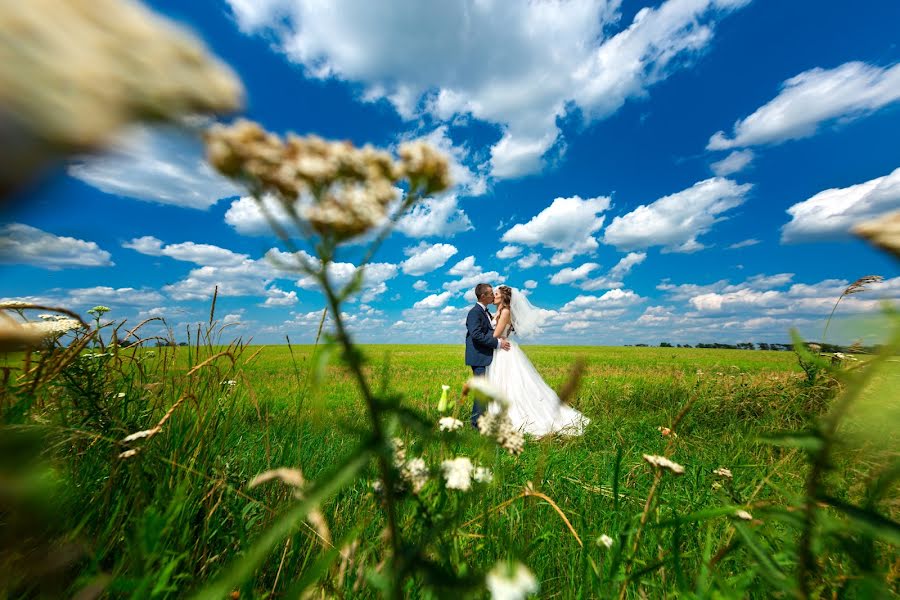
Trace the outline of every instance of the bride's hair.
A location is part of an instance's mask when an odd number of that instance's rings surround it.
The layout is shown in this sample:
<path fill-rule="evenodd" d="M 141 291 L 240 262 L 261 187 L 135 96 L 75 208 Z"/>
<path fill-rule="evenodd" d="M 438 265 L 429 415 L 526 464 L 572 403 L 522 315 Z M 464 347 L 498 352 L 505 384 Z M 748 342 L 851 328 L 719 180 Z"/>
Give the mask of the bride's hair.
<path fill-rule="evenodd" d="M 509 309 L 511 315 L 511 307 L 512 293 L 513 291 L 511 287 L 505 285 L 501 285 L 497 288 L 500 294 L 503 304 L 501 308 L 505 308 Z M 515 330 L 511 323 L 510 328 L 510 332 L 516 331 Z"/>

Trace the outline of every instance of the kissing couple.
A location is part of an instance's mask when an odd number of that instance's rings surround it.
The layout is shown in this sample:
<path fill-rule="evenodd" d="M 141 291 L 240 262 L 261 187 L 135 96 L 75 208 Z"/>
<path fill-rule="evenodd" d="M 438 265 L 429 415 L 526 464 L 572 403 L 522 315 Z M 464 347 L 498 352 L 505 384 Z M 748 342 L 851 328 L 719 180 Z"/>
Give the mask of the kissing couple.
<path fill-rule="evenodd" d="M 477 302 L 469 311 L 466 322 L 466 340 L 465 363 L 476 377 L 485 377 L 508 401 L 508 415 L 514 427 L 524 433 L 540 436 L 551 434 L 581 435 L 590 420 L 578 411 L 562 403 L 556 393 L 545 382 L 516 342 L 510 339 L 511 334 L 526 337 L 539 333 L 544 317 L 543 311 L 533 306 L 519 290 L 502 284 L 495 291 L 489 283 L 479 283 L 474 290 Z M 473 405 L 471 423 L 477 429 L 479 417 L 486 411 L 493 413 L 501 412 L 495 402 L 485 406 L 476 400 Z M 492 304 L 496 306 L 496 313 L 492 314 L 488 308 Z"/>

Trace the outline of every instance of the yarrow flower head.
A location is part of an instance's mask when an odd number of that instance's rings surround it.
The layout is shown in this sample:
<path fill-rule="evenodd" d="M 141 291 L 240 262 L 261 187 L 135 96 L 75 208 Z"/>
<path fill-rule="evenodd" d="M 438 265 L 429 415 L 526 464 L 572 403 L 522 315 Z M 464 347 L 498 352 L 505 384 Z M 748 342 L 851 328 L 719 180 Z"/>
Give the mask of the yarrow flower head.
<path fill-rule="evenodd" d="M 443 461 L 441 465 L 447 488 L 463 491 L 468 491 L 471 486 L 471 477 L 473 469 L 473 465 L 470 459 L 466 457 L 459 457 Z"/>
<path fill-rule="evenodd" d="M 504 448 L 512 455 L 520 455 L 524 448 L 524 434 L 520 431 L 515 429 L 505 409 L 498 413 L 486 413 L 479 417 L 477 423 L 479 431 L 482 435 L 493 438 L 500 446 Z"/>
<path fill-rule="evenodd" d="M 723 467 L 719 467 L 713 471 L 713 474 L 722 477 L 726 479 L 732 479 L 733 475 L 731 471 L 727 468 Z"/>
<path fill-rule="evenodd" d="M 208 161 L 224 175 L 246 181 L 254 192 L 274 192 L 286 203 L 292 203 L 307 192 L 314 200 L 301 208 L 302 217 L 322 236 L 332 236 L 340 241 L 356 236 L 384 222 L 387 218 L 388 207 L 399 195 L 396 184 L 406 176 L 414 187 L 420 187 L 426 194 L 449 188 L 447 160 L 429 147 L 408 148 L 405 144 L 400 148 L 401 161 L 396 161 L 387 153 L 368 146 L 357 148 L 348 142 L 330 142 L 314 136 L 301 137 L 289 134 L 284 141 L 251 121 L 239 120 L 230 126 L 217 125 L 209 129 L 206 136 Z"/>
<path fill-rule="evenodd" d="M 110 312 L 111 310 L 108 306 L 98 305 L 88 310 L 87 312 L 99 318 L 99 317 L 107 312 Z"/>
<path fill-rule="evenodd" d="M 673 432 L 670 428 L 662 426 L 658 426 L 657 429 L 663 437 L 667 437 L 671 436 L 674 437 L 678 437 L 676 433 Z"/>
<path fill-rule="evenodd" d="M 463 427 L 463 422 L 455 418 L 451 417 L 444 417 L 439 420 L 439 427 L 440 431 L 448 431 L 450 432 L 455 431 Z"/>
<path fill-rule="evenodd" d="M 745 510 L 739 510 L 735 512 L 735 517 L 739 518 L 739 519 L 747 521 L 751 521 L 753 518 L 752 514 Z"/>
<path fill-rule="evenodd" d="M 479 483 L 489 484 L 493 482 L 493 474 L 490 469 L 480 466 L 475 468 L 473 476 L 473 480 Z"/>
<path fill-rule="evenodd" d="M 418 457 L 406 461 L 400 471 L 401 477 L 410 487 L 413 493 L 418 494 L 429 479 L 430 471 L 423 458 Z"/>
<path fill-rule="evenodd" d="M 598 545 L 609 549 L 614 545 L 614 541 L 611 537 L 606 534 L 603 534 L 598 537 L 597 542 Z"/>
<path fill-rule="evenodd" d="M 683 466 L 663 456 L 643 454 L 643 459 L 650 464 L 655 467 L 669 471 L 676 475 L 680 475 L 684 474 L 685 470 Z"/>
<path fill-rule="evenodd" d="M 486 576 L 486 585 L 493 600 L 521 600 L 532 594 L 536 594 L 539 590 L 538 581 L 528 568 L 521 563 L 507 563 L 503 562 L 496 565 Z"/>

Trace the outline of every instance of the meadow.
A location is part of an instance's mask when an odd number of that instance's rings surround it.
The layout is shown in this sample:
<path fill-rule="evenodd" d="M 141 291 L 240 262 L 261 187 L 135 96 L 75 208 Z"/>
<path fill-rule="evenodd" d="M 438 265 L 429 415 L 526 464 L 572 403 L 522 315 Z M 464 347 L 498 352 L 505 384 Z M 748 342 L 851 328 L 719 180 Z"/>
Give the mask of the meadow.
<path fill-rule="evenodd" d="M 397 523 L 408 568 L 402 581 L 385 581 L 385 562 L 391 553 L 382 496 L 372 490 L 380 473 L 368 458 L 349 476 L 340 466 L 354 462 L 369 436 L 369 419 L 357 384 L 333 346 L 223 346 L 196 342 L 188 347 L 82 349 L 51 379 L 41 379 L 31 392 L 8 385 L 23 363 L 21 354 L 6 357 L 3 466 L 6 480 L 24 482 L 3 500 L 10 515 L 18 507 L 20 537 L 4 539 L 4 597 L 39 594 L 126 597 L 269 597 L 484 597 L 484 574 L 502 559 L 521 561 L 539 580 L 540 597 L 789 597 L 797 594 L 802 505 L 810 462 L 802 433 L 775 444 L 763 438 L 777 432 L 801 431 L 828 408 L 843 385 L 831 376 L 810 383 L 794 352 L 617 347 L 528 347 L 528 354 L 551 387 L 565 389 L 576 363 L 584 367 L 571 403 L 593 420 L 582 438 L 527 440 L 522 455 L 512 456 L 466 428 L 449 434 L 436 432 L 441 385 L 448 385 L 455 414 L 465 421 L 472 402 L 459 396 L 468 377 L 460 346 L 362 345 L 366 375 L 381 398 L 396 398 L 399 418 L 389 427 L 408 452 L 433 461 L 466 455 L 493 470 L 494 482 L 463 492 L 442 489 L 437 468 L 421 493 L 397 492 Z M 868 440 L 833 452 L 827 480 L 842 502 L 866 502 L 866 515 L 820 510 L 813 549 L 818 557 L 809 574 L 815 595 L 878 596 L 895 590 L 898 560 L 889 515 L 878 525 L 872 515 L 897 513 L 890 493 L 897 448 Z M 686 470 L 679 476 L 649 467 L 642 455 L 667 455 Z M 327 488 L 310 512 L 297 476 Z M 264 471 L 278 480 L 250 485 Z M 31 367 L 54 352 L 30 355 Z M 887 472 L 876 490 L 868 483 Z M 713 473 L 724 466 L 731 478 Z"/>

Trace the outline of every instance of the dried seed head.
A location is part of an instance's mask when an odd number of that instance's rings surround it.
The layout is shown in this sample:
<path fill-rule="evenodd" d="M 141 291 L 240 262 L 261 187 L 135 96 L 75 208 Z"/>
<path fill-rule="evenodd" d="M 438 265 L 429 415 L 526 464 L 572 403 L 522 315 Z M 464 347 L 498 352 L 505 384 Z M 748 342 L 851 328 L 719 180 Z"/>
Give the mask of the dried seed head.
<path fill-rule="evenodd" d="M 853 233 L 865 239 L 874 245 L 894 255 L 895 258 L 900 258 L 900 210 L 875 219 L 864 222 L 857 225 L 852 229 Z"/>
<path fill-rule="evenodd" d="M 643 454 L 643 459 L 654 467 L 669 471 L 676 475 L 680 475 L 684 474 L 685 470 L 683 466 L 663 456 Z"/>
<path fill-rule="evenodd" d="M 879 275 L 868 275 L 860 278 L 851 284 L 844 290 L 843 295 L 850 295 L 866 291 L 866 286 L 883 281 L 883 277 Z"/>

